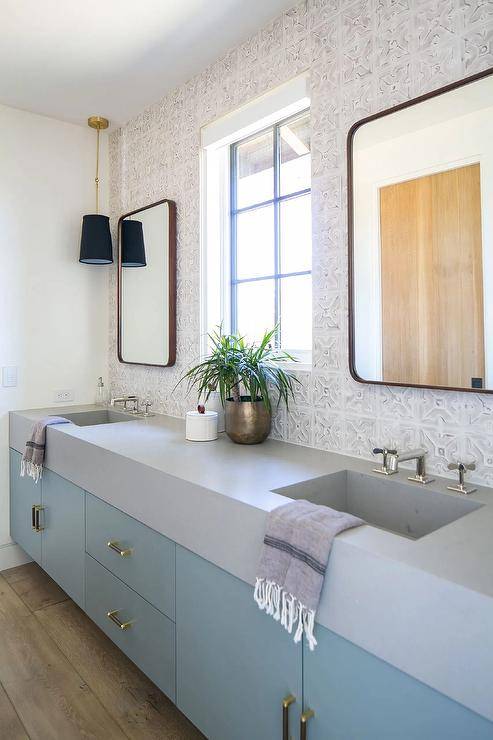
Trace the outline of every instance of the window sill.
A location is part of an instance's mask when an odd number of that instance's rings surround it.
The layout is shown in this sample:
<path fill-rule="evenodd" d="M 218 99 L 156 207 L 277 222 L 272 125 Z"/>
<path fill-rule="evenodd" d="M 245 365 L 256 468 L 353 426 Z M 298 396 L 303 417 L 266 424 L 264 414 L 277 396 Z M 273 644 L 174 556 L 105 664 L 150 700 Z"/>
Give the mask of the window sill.
<path fill-rule="evenodd" d="M 312 363 L 305 360 L 306 361 L 300 362 L 285 362 L 279 363 L 283 367 L 290 371 L 311 372 L 313 368 Z"/>

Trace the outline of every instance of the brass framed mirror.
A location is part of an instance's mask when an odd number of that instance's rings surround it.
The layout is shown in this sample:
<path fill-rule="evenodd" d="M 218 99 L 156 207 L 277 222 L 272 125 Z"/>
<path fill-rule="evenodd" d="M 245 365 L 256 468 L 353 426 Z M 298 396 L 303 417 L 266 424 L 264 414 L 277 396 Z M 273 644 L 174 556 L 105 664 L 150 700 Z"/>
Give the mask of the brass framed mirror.
<path fill-rule="evenodd" d="M 176 358 L 176 207 L 175 202 L 165 199 L 120 216 L 118 223 L 118 356 L 121 363 L 164 367 L 173 366 Z"/>
<path fill-rule="evenodd" d="M 357 122 L 348 133 L 349 314 L 349 361 L 352 378 L 363 383 L 483 392 L 493 392 L 493 68 Z"/>

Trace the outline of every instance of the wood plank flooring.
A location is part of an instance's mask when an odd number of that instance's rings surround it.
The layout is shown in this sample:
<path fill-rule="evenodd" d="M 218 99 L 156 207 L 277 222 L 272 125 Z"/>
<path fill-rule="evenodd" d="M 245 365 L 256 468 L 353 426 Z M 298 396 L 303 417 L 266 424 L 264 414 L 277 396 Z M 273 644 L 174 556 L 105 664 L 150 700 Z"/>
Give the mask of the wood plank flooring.
<path fill-rule="evenodd" d="M 116 647 L 38 565 L 31 563 L 0 573 L 0 740 L 70 740 L 78 738 L 100 740 L 144 740 L 149 738 L 167 740 L 203 740 L 203 736 L 156 686 Z"/>

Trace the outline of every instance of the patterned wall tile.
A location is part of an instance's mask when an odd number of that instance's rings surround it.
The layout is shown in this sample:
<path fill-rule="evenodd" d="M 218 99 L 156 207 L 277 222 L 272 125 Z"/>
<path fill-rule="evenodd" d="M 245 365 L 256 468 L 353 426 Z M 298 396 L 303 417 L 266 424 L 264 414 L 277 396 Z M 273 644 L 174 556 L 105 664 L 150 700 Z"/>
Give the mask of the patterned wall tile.
<path fill-rule="evenodd" d="M 344 422 L 341 416 L 325 410 L 321 410 L 315 409 L 314 416 L 313 443 L 315 447 L 325 450 L 340 451 L 344 450 Z"/>
<path fill-rule="evenodd" d="M 320 410 L 341 411 L 343 407 L 343 398 L 342 389 L 344 381 L 344 376 L 336 374 L 315 372 L 312 373 L 311 384 L 312 387 L 311 392 L 312 404 L 314 408 Z"/>
<path fill-rule="evenodd" d="M 346 419 L 344 425 L 344 450 L 349 453 L 368 459 L 371 457 L 371 451 L 378 444 L 377 439 L 377 421 L 373 418 L 359 418 L 355 419 Z"/>
<path fill-rule="evenodd" d="M 471 479 L 493 484 L 493 396 L 362 385 L 349 376 L 347 345 L 347 280 L 346 137 L 351 124 L 365 116 L 493 65 L 493 0 L 302 0 L 200 73 L 110 135 L 111 188 L 110 203 L 113 234 L 119 214 L 163 197 L 176 200 L 178 209 L 178 268 L 177 365 L 171 369 L 147 368 L 119 364 L 116 355 L 116 270 L 110 271 L 110 378 L 112 390 L 151 396 L 157 410 L 181 416 L 196 403 L 184 386 L 175 387 L 182 372 L 197 358 L 199 350 L 200 269 L 199 154 L 201 127 L 308 68 L 312 99 L 313 371 L 297 373 L 304 383 L 288 413 L 282 407 L 274 413 L 272 437 L 369 458 L 372 446 L 393 442 L 401 448 L 423 445 L 429 453 L 429 470 L 445 472 L 448 461 L 460 455 L 476 459 L 478 467 Z"/>
<path fill-rule="evenodd" d="M 462 15 L 462 24 L 465 29 L 477 24 L 482 25 L 487 23 L 493 21 L 493 4 L 492 0 L 462 0 L 459 4 L 459 9 Z"/>
<path fill-rule="evenodd" d="M 465 70 L 468 75 L 485 69 L 493 66 L 493 25 L 490 21 L 490 23 L 465 33 L 464 38 L 464 52 Z"/>
<path fill-rule="evenodd" d="M 299 444 L 306 446 L 312 446 L 312 441 L 313 425 L 312 421 L 313 411 L 308 407 L 298 407 L 292 406 L 289 411 L 287 422 L 287 440 Z"/>

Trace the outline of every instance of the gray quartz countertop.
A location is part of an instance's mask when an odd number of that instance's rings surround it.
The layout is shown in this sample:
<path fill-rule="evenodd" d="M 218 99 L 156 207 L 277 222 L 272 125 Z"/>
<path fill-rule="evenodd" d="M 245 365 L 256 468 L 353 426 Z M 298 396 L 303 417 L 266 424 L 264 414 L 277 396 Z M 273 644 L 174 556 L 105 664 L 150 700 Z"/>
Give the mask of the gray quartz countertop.
<path fill-rule="evenodd" d="M 340 534 L 334 544 L 316 621 L 493 721 L 493 490 L 480 486 L 469 498 L 485 506 L 415 541 L 368 525 Z M 373 475 L 368 461 L 270 440 L 256 446 L 235 445 L 223 434 L 215 442 L 199 443 L 185 441 L 183 420 L 157 415 L 149 418 L 96 426 L 80 427 L 70 424 L 47 428 L 47 467 L 245 581 L 253 584 L 268 511 L 288 500 L 273 490 L 346 469 Z M 10 416 L 10 445 L 21 453 L 34 421 L 52 413 L 62 415 L 70 409 L 56 408 L 12 412 Z M 445 492 L 450 480 L 437 477 L 426 489 Z M 407 481 L 407 469 L 392 478 Z M 70 407 L 71 412 L 95 407 Z"/>

